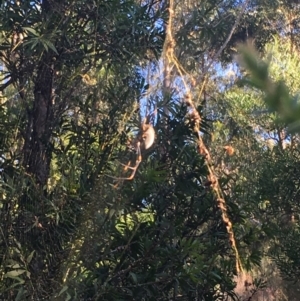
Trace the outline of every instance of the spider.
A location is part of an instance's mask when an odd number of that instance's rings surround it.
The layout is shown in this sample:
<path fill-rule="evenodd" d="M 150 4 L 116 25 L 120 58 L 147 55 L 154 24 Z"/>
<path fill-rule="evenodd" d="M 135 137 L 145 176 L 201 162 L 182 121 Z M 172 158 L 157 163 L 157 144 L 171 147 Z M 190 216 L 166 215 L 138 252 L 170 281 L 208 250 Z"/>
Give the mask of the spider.
<path fill-rule="evenodd" d="M 143 150 L 149 149 L 153 144 L 155 139 L 155 131 L 152 125 L 148 123 L 146 123 L 148 118 L 145 118 L 144 122 L 142 124 L 139 132 L 136 137 L 131 144 L 131 145 L 136 152 L 136 159 L 134 164 L 132 167 L 132 163 L 131 159 L 127 164 L 124 164 L 119 162 L 120 165 L 124 166 L 124 171 L 127 171 L 128 169 L 132 170 L 132 172 L 130 176 L 126 177 L 116 177 L 108 176 L 115 179 L 123 181 L 124 180 L 132 180 L 134 177 L 139 166 L 142 161 L 142 157 L 141 152 Z M 118 182 L 115 186 L 116 187 L 118 186 Z"/>

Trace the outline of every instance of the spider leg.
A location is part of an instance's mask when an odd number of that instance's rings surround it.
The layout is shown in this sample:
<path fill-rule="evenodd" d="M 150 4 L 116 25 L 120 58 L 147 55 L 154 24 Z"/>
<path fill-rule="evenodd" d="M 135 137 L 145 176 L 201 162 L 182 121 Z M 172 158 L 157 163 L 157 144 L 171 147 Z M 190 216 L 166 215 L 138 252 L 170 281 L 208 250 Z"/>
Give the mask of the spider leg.
<path fill-rule="evenodd" d="M 140 142 L 138 142 L 136 146 L 137 152 L 137 156 L 135 164 L 135 166 L 130 166 L 131 161 L 129 161 L 127 165 L 120 162 L 118 163 L 123 166 L 124 166 L 124 171 L 128 170 L 126 169 L 130 169 L 132 170 L 132 174 L 128 177 L 115 177 L 107 175 L 109 177 L 120 181 L 125 180 L 131 180 L 133 179 L 140 164 L 142 160 L 140 145 Z M 117 183 L 113 186 L 116 188 L 117 187 L 119 183 Z"/>
<path fill-rule="evenodd" d="M 126 171 L 128 169 L 133 169 L 131 170 L 135 169 L 135 165 L 134 167 L 130 166 L 131 161 L 128 162 L 128 164 L 124 164 L 118 161 L 116 162 L 120 163 L 118 164 L 124 166 L 124 171 Z"/>
<path fill-rule="evenodd" d="M 135 166 L 130 166 L 127 164 L 128 165 L 121 164 L 124 165 L 128 170 L 128 168 L 132 170 L 133 171 L 131 175 L 129 177 L 125 178 L 119 178 L 117 179 L 124 180 L 131 180 L 133 179 L 138 168 L 142 160 L 140 145 L 140 142 L 138 142 L 137 145 L 137 158 L 135 164 Z"/>

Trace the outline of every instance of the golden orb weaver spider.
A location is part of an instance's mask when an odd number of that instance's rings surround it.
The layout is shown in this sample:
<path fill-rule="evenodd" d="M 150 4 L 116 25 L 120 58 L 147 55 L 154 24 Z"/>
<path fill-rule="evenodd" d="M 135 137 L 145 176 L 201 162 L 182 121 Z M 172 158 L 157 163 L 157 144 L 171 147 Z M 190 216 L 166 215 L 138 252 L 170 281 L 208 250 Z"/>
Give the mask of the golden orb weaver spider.
<path fill-rule="evenodd" d="M 124 166 L 123 172 L 124 170 L 124 172 L 128 170 L 128 169 L 132 170 L 132 173 L 127 177 L 116 177 L 108 176 L 116 180 L 121 181 L 132 180 L 135 176 L 137 170 L 139 166 L 142 161 L 142 150 L 146 150 L 150 148 L 154 143 L 155 139 L 155 132 L 154 127 L 150 124 L 146 122 L 148 121 L 149 123 L 149 118 L 145 118 L 136 137 L 131 144 L 131 145 L 136 152 L 136 157 L 134 164 L 132 164 L 132 160 L 131 160 L 126 164 L 119 162 L 120 165 Z M 114 187 L 117 187 L 119 183 L 115 183 Z"/>

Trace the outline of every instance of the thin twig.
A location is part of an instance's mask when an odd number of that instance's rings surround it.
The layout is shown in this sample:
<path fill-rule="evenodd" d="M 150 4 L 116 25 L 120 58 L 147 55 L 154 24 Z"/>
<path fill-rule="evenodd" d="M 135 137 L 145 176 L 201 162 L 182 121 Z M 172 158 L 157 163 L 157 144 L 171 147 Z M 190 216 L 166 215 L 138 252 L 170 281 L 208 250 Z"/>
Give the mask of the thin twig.
<path fill-rule="evenodd" d="M 232 37 L 233 34 L 240 22 L 240 20 L 246 8 L 249 1 L 250 0 L 245 0 L 245 1 L 239 14 L 227 38 L 221 47 L 215 54 L 212 58 L 209 64 L 205 67 L 203 72 L 202 77 L 204 77 L 212 65 L 215 61 L 220 55 L 226 47 Z"/>

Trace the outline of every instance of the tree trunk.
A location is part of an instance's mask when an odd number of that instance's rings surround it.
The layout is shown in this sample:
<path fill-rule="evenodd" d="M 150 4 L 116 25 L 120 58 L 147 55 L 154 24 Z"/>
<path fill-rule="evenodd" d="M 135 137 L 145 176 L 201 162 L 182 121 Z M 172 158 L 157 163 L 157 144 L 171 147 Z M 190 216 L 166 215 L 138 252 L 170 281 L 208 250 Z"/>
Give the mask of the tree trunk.
<path fill-rule="evenodd" d="M 29 113 L 29 120 L 26 132 L 27 133 L 24 145 L 24 166 L 27 172 L 35 177 L 36 181 L 42 187 L 47 184 L 50 169 L 51 153 L 51 136 L 53 124 L 53 68 L 52 57 L 46 52 L 38 67 L 34 91 L 34 102 L 32 110 Z"/>

